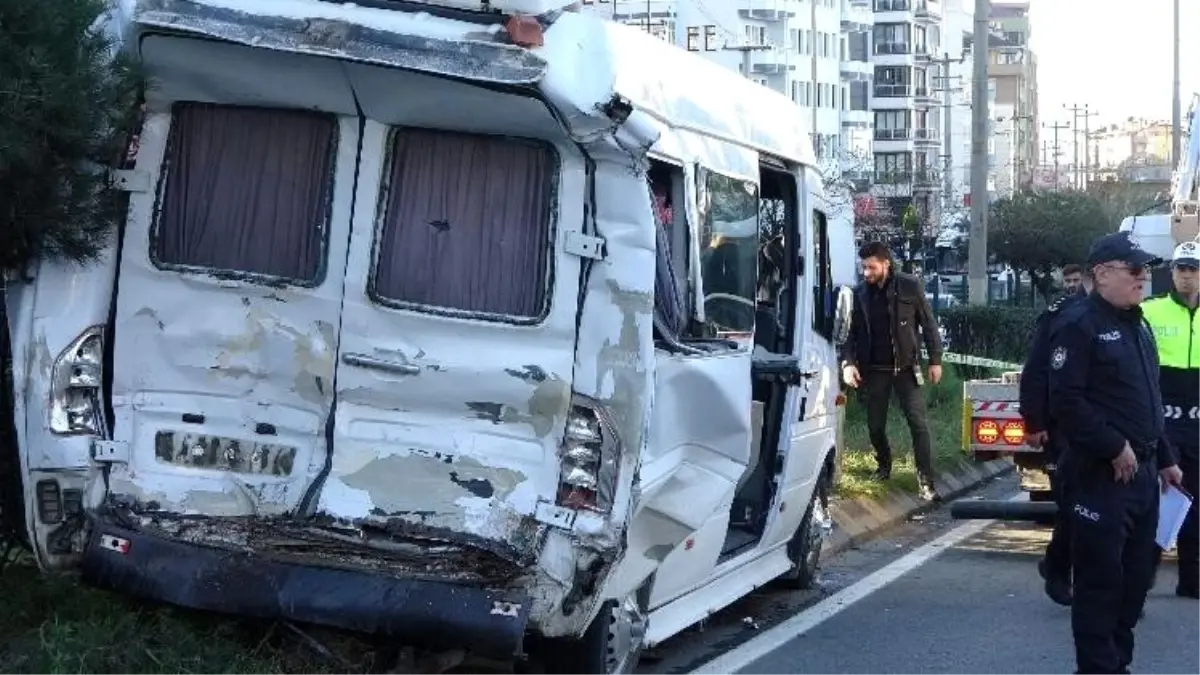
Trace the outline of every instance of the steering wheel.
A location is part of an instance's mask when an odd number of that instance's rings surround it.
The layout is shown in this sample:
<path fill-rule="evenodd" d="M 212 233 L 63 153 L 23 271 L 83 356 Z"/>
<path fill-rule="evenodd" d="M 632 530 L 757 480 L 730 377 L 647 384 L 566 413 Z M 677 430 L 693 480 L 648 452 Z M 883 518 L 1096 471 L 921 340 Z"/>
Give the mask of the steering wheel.
<path fill-rule="evenodd" d="M 742 308 L 734 311 L 744 311 L 748 310 L 748 320 L 740 323 L 745 326 L 752 326 L 754 323 L 755 313 L 757 309 L 757 305 L 754 301 L 739 295 L 726 293 L 712 293 L 705 296 L 703 300 L 706 311 L 706 317 L 710 314 L 707 309 L 710 301 L 723 301 L 736 304 Z M 741 332 L 747 329 L 736 329 L 713 321 L 710 316 L 709 322 L 713 324 L 718 330 L 728 332 Z"/>

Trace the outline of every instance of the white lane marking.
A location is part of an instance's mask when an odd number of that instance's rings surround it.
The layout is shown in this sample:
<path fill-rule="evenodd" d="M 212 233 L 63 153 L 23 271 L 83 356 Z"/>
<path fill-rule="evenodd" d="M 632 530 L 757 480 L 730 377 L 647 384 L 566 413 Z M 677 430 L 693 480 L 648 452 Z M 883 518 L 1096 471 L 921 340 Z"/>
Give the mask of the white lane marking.
<path fill-rule="evenodd" d="M 998 521 L 994 520 L 974 520 L 958 526 L 809 608 L 764 632 L 752 639 L 693 670 L 693 674 L 726 674 L 737 673 L 826 621 L 858 601 L 883 588 L 902 576 L 932 559 L 945 550 L 979 533 Z M 1026 494 L 1020 492 L 1007 501 L 1026 500 Z"/>

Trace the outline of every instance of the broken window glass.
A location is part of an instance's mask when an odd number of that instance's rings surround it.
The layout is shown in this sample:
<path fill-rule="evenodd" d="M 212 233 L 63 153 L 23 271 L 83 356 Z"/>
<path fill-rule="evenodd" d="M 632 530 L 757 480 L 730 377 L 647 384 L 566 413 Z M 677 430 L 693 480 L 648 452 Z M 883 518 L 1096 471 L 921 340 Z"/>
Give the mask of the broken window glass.
<path fill-rule="evenodd" d="M 312 112 L 180 102 L 173 107 L 157 224 L 151 246 L 157 265 L 245 273 L 306 283 L 317 282 L 322 267 L 333 186 L 332 178 L 338 126 L 334 116 Z"/>
<path fill-rule="evenodd" d="M 391 158 L 384 191 L 382 224 L 378 235 L 376 269 L 372 285 L 372 296 L 387 304 L 448 309 L 467 313 L 533 319 L 543 316 L 547 308 L 547 282 L 553 237 L 552 218 L 557 159 L 551 147 L 541 143 L 505 137 L 419 129 L 399 129 L 393 132 Z"/>

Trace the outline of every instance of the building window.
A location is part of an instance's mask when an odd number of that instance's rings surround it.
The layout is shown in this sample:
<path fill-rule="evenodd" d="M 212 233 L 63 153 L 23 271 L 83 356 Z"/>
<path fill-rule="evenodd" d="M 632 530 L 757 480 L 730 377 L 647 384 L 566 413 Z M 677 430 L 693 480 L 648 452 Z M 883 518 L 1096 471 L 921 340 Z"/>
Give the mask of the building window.
<path fill-rule="evenodd" d="M 896 152 L 898 153 L 875 153 L 874 157 L 876 178 L 876 182 L 883 183 L 893 183 L 906 182 L 908 174 L 912 167 L 912 153 Z"/>
<path fill-rule="evenodd" d="M 893 23 L 891 24 L 875 24 L 874 29 L 874 53 L 878 55 L 883 54 L 906 54 L 911 52 L 910 47 L 911 25 L 904 23 Z"/>
<path fill-rule="evenodd" d="M 911 67 L 901 66 L 876 66 L 874 76 L 874 95 L 881 98 L 896 97 L 907 97 L 912 95 L 911 90 L 913 73 Z"/>
<path fill-rule="evenodd" d="M 689 26 L 686 30 L 686 47 L 688 51 L 699 51 L 700 28 L 696 26 Z"/>
<path fill-rule="evenodd" d="M 717 51 L 719 47 L 717 43 L 716 25 L 704 25 L 704 47 L 706 51 Z"/>
<path fill-rule="evenodd" d="M 869 83 L 865 81 L 856 81 L 850 83 L 850 110 L 859 111 L 865 111 L 869 110 Z"/>
<path fill-rule="evenodd" d="M 746 44 L 751 45 L 764 45 L 767 43 L 766 36 L 766 28 L 762 26 L 758 26 L 746 25 L 745 30 Z"/>

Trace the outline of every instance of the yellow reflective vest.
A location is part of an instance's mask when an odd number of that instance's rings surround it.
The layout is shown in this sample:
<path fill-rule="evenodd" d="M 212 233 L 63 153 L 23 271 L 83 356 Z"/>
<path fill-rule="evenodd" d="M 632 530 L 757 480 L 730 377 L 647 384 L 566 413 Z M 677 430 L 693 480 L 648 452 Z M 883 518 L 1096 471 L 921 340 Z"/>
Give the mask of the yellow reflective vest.
<path fill-rule="evenodd" d="M 1198 443 L 1196 428 L 1200 423 L 1200 311 L 1190 308 L 1175 292 L 1145 300 L 1141 306 L 1143 316 L 1154 334 L 1160 362 L 1160 380 L 1167 430 L 1175 442 L 1192 447 Z"/>

